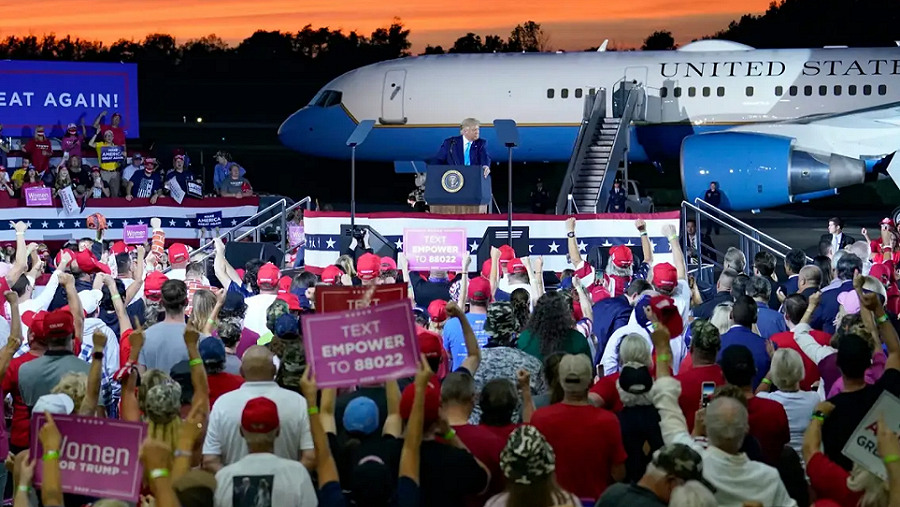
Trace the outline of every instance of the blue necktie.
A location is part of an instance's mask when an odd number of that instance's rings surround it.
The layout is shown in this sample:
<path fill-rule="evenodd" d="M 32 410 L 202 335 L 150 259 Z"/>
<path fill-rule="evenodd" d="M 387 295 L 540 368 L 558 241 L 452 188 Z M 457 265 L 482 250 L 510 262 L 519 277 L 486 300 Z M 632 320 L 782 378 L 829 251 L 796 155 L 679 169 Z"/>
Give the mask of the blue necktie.
<path fill-rule="evenodd" d="M 470 162 L 470 152 L 471 144 L 473 143 L 467 143 L 465 147 L 464 154 L 464 165 L 471 165 Z"/>

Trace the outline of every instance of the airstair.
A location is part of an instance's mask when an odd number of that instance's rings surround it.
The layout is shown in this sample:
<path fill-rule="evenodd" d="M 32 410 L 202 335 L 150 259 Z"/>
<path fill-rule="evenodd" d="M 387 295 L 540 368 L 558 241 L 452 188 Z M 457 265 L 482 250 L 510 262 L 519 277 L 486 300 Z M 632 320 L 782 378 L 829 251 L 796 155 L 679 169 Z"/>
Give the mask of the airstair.
<path fill-rule="evenodd" d="M 619 90 L 613 100 L 613 115 L 607 116 L 607 93 L 605 88 L 601 88 L 595 93 L 586 96 L 583 119 L 557 202 L 557 213 L 601 213 L 606 212 L 608 197 L 621 165 L 625 163 L 628 146 L 629 127 L 644 96 L 644 89 L 638 84 L 619 82 Z M 624 102 L 617 101 L 618 97 L 625 97 Z"/>

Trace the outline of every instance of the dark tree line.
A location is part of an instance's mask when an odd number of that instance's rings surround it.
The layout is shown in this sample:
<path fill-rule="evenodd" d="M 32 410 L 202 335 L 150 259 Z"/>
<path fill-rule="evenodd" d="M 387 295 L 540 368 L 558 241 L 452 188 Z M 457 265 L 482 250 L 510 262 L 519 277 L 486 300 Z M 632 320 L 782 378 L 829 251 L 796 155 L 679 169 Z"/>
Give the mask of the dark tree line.
<path fill-rule="evenodd" d="M 505 41 L 500 35 L 486 35 L 483 40 L 481 36 L 471 32 L 457 39 L 447 53 L 488 53 L 511 52 L 537 52 L 550 51 L 549 37 L 543 30 L 540 24 L 533 21 L 528 21 L 515 27 Z M 440 46 L 427 45 L 424 54 L 441 54 L 445 53 L 444 49 Z"/>

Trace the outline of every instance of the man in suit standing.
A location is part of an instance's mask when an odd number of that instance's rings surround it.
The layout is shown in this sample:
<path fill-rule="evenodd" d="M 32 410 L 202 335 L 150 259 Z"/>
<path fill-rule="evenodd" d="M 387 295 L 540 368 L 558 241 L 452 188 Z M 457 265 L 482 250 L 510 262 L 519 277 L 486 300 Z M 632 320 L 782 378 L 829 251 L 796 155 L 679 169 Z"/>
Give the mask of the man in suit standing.
<path fill-rule="evenodd" d="M 480 122 L 473 118 L 467 118 L 460 123 L 460 135 L 451 137 L 444 140 L 433 162 L 438 165 L 474 165 L 483 167 L 483 174 L 486 179 L 490 173 L 490 167 L 491 160 L 486 147 L 486 141 L 479 138 L 480 132 Z"/>
<path fill-rule="evenodd" d="M 832 252 L 836 252 L 855 242 L 855 239 L 851 236 L 844 233 L 843 234 L 844 222 L 840 217 L 832 217 L 828 223 L 828 234 L 821 235 L 820 242 L 827 242 L 831 244 Z"/>
<path fill-rule="evenodd" d="M 709 189 L 704 193 L 704 201 L 717 209 L 720 208 L 722 201 L 722 196 L 716 181 L 710 183 Z M 706 235 L 711 235 L 713 228 L 718 236 L 720 232 L 720 225 L 713 220 L 708 220 L 706 227 Z M 717 215 L 714 211 L 709 210 L 713 217 Z"/>

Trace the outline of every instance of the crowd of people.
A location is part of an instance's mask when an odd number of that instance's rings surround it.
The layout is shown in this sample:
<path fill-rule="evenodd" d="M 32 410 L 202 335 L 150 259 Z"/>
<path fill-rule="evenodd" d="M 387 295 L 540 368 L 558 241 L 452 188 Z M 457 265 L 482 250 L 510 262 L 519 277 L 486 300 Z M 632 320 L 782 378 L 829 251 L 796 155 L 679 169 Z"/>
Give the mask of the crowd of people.
<path fill-rule="evenodd" d="M 103 123 L 108 113 L 104 110 L 89 128 L 93 133 L 88 137 L 89 127 L 83 122 L 79 125 L 69 123 L 62 138 L 55 139 L 48 137 L 44 126 L 34 126 L 34 136 L 14 151 L 12 144 L 2 139 L 2 125 L 0 125 L 0 199 L 24 198 L 25 189 L 36 187 L 50 188 L 55 199 L 63 189 L 70 188 L 75 198 L 123 197 L 130 201 L 134 199 L 149 199 L 153 205 L 160 196 L 172 194 L 168 184 L 173 179 L 185 194 L 200 197 L 206 194 L 239 198 L 253 195 L 253 190 L 243 167 L 236 163 L 227 151 L 216 152 L 212 188 L 204 188 L 203 175 L 192 172 L 190 159 L 182 149 L 175 150 L 170 160 L 163 160 L 137 150 L 129 150 L 120 113 L 114 113 L 108 123 Z M 11 158 L 22 159 L 14 167 L 9 163 Z M 60 149 L 54 150 L 54 140 Z"/>
<path fill-rule="evenodd" d="M 690 277 L 675 227 L 665 226 L 673 261 L 656 261 L 644 221 L 634 222 L 641 239 L 640 257 L 625 246 L 611 248 L 602 268 L 589 264 L 579 251 L 574 217 L 564 223 L 571 267 L 561 273 L 559 289 L 544 286 L 542 259 L 519 255 L 510 247 L 492 248 L 489 257 L 470 278 L 468 259 L 461 273 L 411 272 L 404 256 L 380 258 L 370 251 L 340 258 L 317 274 L 301 269 L 286 277 L 276 265 L 256 260 L 232 267 L 217 239 L 209 273 L 184 244 L 130 246 L 82 240 L 53 255 L 24 240 L 27 224 L 15 223 L 17 239 L 10 263 L 0 263 L 0 287 L 6 300 L 0 321 L 0 387 L 13 401 L 7 480 L 16 505 L 120 505 L 63 491 L 59 460 L 61 436 L 52 416 L 70 414 L 146 423 L 148 437 L 142 448 L 144 499 L 158 506 L 537 506 L 888 506 L 900 503 L 900 443 L 883 418 L 877 426 L 877 453 L 886 474 L 851 460 L 841 450 L 883 391 L 900 396 L 900 342 L 896 329 L 897 274 L 891 263 L 890 223 L 880 243 L 843 242 L 838 230 L 831 233 L 839 248 L 810 264 L 802 250 L 791 251 L 783 261 L 788 278 L 777 281 L 775 256 L 763 251 L 749 262 L 738 249 L 728 250 L 714 291 L 706 291 Z M 406 283 L 421 357 L 414 377 L 344 389 L 319 389 L 306 361 L 301 320 L 315 311 L 315 291 L 322 286 L 373 286 Z M 31 417 L 42 412 L 47 422 L 32 436 Z M 44 479 L 38 492 L 32 484 L 37 465 Z M 42 456 L 29 455 L 35 438 L 41 442 Z"/>

